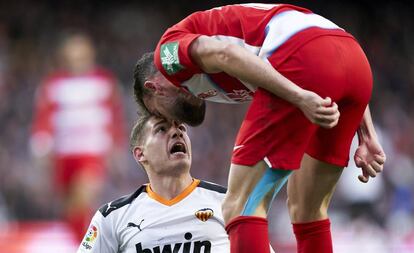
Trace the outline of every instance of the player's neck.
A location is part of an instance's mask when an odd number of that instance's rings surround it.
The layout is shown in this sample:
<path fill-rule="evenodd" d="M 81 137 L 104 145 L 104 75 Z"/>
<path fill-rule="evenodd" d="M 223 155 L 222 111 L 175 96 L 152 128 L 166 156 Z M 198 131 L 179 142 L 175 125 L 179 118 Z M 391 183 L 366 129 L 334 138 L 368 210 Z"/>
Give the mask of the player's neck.
<path fill-rule="evenodd" d="M 154 192 L 165 199 L 169 200 L 174 198 L 184 191 L 193 181 L 193 179 L 189 173 L 184 174 L 180 176 L 173 175 L 175 176 L 150 177 L 150 186 L 153 192 Z"/>
<path fill-rule="evenodd" d="M 91 72 L 95 69 L 95 65 L 92 63 L 86 63 L 83 65 L 79 65 L 81 66 L 75 65 L 71 66 L 67 66 L 67 72 L 74 76 L 80 76 L 85 75 Z"/>

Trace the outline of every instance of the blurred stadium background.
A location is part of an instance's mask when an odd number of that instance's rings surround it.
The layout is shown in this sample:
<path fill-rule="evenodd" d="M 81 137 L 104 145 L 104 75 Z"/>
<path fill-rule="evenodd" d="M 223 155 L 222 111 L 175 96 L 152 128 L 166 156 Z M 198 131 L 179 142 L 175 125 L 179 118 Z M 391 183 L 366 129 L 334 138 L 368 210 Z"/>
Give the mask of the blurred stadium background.
<path fill-rule="evenodd" d="M 90 35 L 96 44 L 98 60 L 105 67 L 113 71 L 120 81 L 127 123 L 124 135 L 128 135 L 136 114 L 136 109 L 132 96 L 132 69 L 137 59 L 142 53 L 152 50 L 165 29 L 192 12 L 226 4 L 237 3 L 236 1 L 164 1 L 160 0 L 144 1 L 77 0 L 67 1 L 35 1 L 23 0 L 7 1 L 1 0 L 0 8 L 0 252 L 73 252 L 78 243 L 67 227 L 58 216 L 56 210 L 59 204 L 50 181 L 50 173 L 35 162 L 29 144 L 35 92 L 45 75 L 54 70 L 56 65 L 55 50 L 61 34 L 70 31 L 81 31 Z M 414 252 L 414 98 L 414 39 L 413 4 L 409 2 L 391 1 L 386 2 L 364 1 L 285 1 L 289 3 L 306 7 L 330 19 L 353 34 L 359 41 L 367 54 L 373 69 L 375 84 L 371 106 L 374 120 L 388 159 L 383 174 L 364 185 L 357 181 L 358 171 L 351 162 L 342 177 L 333 201 L 331 212 L 335 253 L 348 252 L 403 253 Z M 206 120 L 202 127 L 190 130 L 193 147 L 193 163 L 192 172 L 194 176 L 226 185 L 228 169 L 233 142 L 246 107 L 209 104 Z M 130 193 L 138 186 L 147 181 L 145 174 L 138 168 L 131 155 L 125 155 L 109 173 L 100 203 L 105 203 L 124 194 Z M 294 237 L 292 233 L 285 203 L 286 196 L 283 191 L 278 197 L 271 212 L 271 240 L 278 253 L 296 253 Z M 125 154 L 129 148 L 125 145 Z"/>

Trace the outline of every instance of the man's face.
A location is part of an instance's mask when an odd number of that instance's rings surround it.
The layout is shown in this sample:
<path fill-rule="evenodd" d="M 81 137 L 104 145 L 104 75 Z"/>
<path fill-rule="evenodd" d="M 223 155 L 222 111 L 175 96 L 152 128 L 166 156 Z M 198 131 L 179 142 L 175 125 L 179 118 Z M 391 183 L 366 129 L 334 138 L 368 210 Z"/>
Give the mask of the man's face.
<path fill-rule="evenodd" d="M 134 149 L 134 156 L 136 160 L 143 164 L 148 173 L 153 172 L 157 174 L 178 175 L 184 172 L 188 172 L 191 165 L 191 144 L 188 136 L 186 127 L 184 125 L 154 116 L 147 122 L 143 130 L 144 134 L 142 145 Z"/>
<path fill-rule="evenodd" d="M 205 113 L 205 102 L 192 95 L 192 94 L 185 90 L 177 87 L 166 79 L 159 71 L 149 82 L 144 85 L 151 90 L 152 95 L 144 97 L 144 102 L 148 110 L 152 113 L 156 115 L 162 116 L 169 120 L 174 120 L 185 123 L 192 126 L 200 125 L 203 122 Z"/>
<path fill-rule="evenodd" d="M 61 50 L 62 56 L 62 62 L 66 69 L 74 74 L 82 74 L 86 72 L 91 70 L 95 65 L 95 51 L 93 46 L 90 41 L 86 38 L 81 36 L 75 36 L 68 39 Z"/>

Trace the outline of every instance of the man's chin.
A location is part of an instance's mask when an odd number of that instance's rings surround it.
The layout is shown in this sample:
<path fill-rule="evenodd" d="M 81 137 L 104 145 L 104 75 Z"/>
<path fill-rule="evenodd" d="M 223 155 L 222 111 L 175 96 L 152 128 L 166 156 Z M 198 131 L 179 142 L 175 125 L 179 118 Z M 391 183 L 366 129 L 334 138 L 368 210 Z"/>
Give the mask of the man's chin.
<path fill-rule="evenodd" d="M 193 127 L 198 126 L 203 123 L 205 116 L 205 112 L 206 106 L 204 100 L 201 105 L 196 106 L 189 103 L 184 102 L 177 105 L 175 111 L 174 116 L 177 120 Z"/>
<path fill-rule="evenodd" d="M 172 168 L 173 171 L 179 171 L 183 170 L 186 171 L 190 169 L 191 164 L 191 160 L 188 158 L 184 158 L 170 157 L 170 165 L 169 163 L 168 167 Z"/>
<path fill-rule="evenodd" d="M 196 120 L 192 119 L 188 119 L 184 118 L 179 121 L 182 122 L 186 124 L 187 125 L 192 126 L 190 127 L 195 127 L 199 126 L 203 123 L 204 119 Z"/>

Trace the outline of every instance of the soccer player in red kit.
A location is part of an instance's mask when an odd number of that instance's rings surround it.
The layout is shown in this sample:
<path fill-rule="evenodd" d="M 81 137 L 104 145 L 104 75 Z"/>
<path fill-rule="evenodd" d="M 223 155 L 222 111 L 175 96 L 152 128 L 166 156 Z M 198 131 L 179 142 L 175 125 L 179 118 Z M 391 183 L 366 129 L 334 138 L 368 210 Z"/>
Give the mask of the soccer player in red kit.
<path fill-rule="evenodd" d="M 60 70 L 48 76 L 38 89 L 37 93 L 33 126 L 31 140 L 33 154 L 40 160 L 47 161 L 52 170 L 55 186 L 64 205 L 62 215 L 73 229 L 79 240 L 81 240 L 96 207 L 99 203 L 99 198 L 106 172 L 110 162 L 115 162 L 123 152 L 122 148 L 125 143 L 123 108 L 122 101 L 117 86 L 117 81 L 111 72 L 97 66 L 95 62 L 95 50 L 91 40 L 84 34 L 72 34 L 64 39 L 59 52 L 62 65 Z"/>
<path fill-rule="evenodd" d="M 304 8 L 282 4 L 241 4 L 226 6 L 192 14 L 166 31 L 159 42 L 154 53 L 145 55 L 136 63 L 134 89 L 137 102 L 153 113 L 195 125 L 200 124 L 204 117 L 205 104 L 200 99 L 225 103 L 237 103 L 253 100 L 240 129 L 234 148 L 229 176 L 228 191 L 223 204 L 223 211 L 231 244 L 231 252 L 269 252 L 266 215 L 275 195 L 285 183 L 293 170 L 288 185 L 288 207 L 298 246 L 298 253 L 320 253 L 333 252 L 327 208 L 343 168 L 348 164 L 350 143 L 357 129 L 360 143 L 354 158 L 363 171 L 360 180 L 364 181 L 382 171 L 385 156 L 375 134 L 368 106 L 372 88 L 372 76 L 370 67 L 365 55 L 356 40 L 349 34 L 332 22 Z M 338 106 L 341 113 L 339 118 Z"/>

